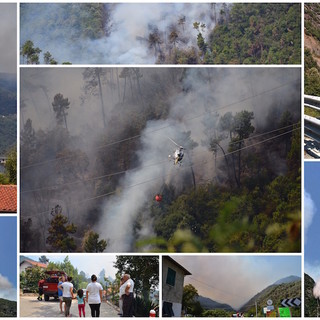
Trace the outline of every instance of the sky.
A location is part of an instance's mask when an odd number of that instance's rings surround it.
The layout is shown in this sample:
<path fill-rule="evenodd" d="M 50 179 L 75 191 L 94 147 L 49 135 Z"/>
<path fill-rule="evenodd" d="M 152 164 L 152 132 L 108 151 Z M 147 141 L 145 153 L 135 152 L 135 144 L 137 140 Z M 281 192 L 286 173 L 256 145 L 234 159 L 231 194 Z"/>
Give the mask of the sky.
<path fill-rule="evenodd" d="M 17 230 L 16 217 L 0 217 L 0 233 L 2 241 L 0 241 L 0 298 L 11 300 L 17 300 L 17 238 Z"/>
<path fill-rule="evenodd" d="M 0 73 L 16 73 L 17 57 L 17 37 L 16 39 L 17 31 L 16 3 L 6 4 L 0 3 L 0 47 Z"/>
<path fill-rule="evenodd" d="M 73 266 L 77 268 L 79 272 L 84 271 L 86 275 L 90 276 L 94 274 L 98 276 L 101 271 L 105 268 L 105 276 L 107 277 L 109 276 L 114 279 L 116 278 L 117 269 L 112 266 L 116 260 L 116 255 L 86 255 L 88 256 L 83 255 L 68 255 L 69 259 Z M 46 256 L 50 261 L 55 262 L 61 262 L 65 259 L 66 255 L 59 255 L 61 256 L 47 254 Z M 36 256 L 30 255 L 26 256 L 38 262 L 41 255 Z"/>
<path fill-rule="evenodd" d="M 316 281 L 320 281 L 320 260 L 319 251 L 320 235 L 319 231 L 320 221 L 320 199 L 319 195 L 320 179 L 320 163 L 316 162 L 305 162 L 304 171 L 304 183 L 305 187 L 304 196 L 304 207 L 305 241 L 305 272 Z"/>
<path fill-rule="evenodd" d="M 301 258 L 298 256 L 228 256 L 224 255 L 220 256 L 175 256 L 174 259 L 189 271 L 193 275 L 185 277 L 184 285 L 191 283 L 198 291 L 199 295 L 210 298 L 221 303 L 226 303 L 237 309 L 247 302 L 256 294 L 270 285 L 281 279 L 292 275 L 301 277 Z"/>

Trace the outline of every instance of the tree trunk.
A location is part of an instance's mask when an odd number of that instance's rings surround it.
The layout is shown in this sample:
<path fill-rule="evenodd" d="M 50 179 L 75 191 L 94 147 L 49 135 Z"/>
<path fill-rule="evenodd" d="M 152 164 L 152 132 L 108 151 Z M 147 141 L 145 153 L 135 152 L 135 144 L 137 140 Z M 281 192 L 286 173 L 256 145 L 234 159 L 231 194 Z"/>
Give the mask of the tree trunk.
<path fill-rule="evenodd" d="M 126 86 L 126 75 L 124 79 L 125 80 L 124 85 L 123 98 L 122 102 L 123 104 L 125 100 Z"/>
<path fill-rule="evenodd" d="M 216 142 L 216 144 L 222 151 L 223 152 L 225 161 L 227 166 L 228 178 L 230 185 L 231 189 L 232 187 L 231 178 L 229 166 L 226 154 L 224 150 L 220 144 Z"/>
<path fill-rule="evenodd" d="M 104 102 L 103 100 L 102 89 L 100 75 L 100 73 L 97 69 L 96 73 L 98 78 L 99 90 L 99 94 L 101 103 L 101 107 L 103 120 L 104 128 L 106 128 L 106 123 L 104 107 Z"/>
<path fill-rule="evenodd" d="M 121 100 L 120 91 L 120 87 L 119 78 L 118 69 L 116 68 L 117 83 L 118 93 L 118 98 L 119 104 Z"/>
<path fill-rule="evenodd" d="M 191 165 L 190 167 L 191 171 L 192 178 L 193 182 L 194 189 L 196 189 L 196 185 L 195 176 L 191 160 L 188 152 L 186 152 L 188 159 Z"/>
<path fill-rule="evenodd" d="M 238 178 L 239 188 L 241 185 L 240 179 L 241 173 L 241 141 L 239 144 L 238 160 Z"/>
<path fill-rule="evenodd" d="M 63 108 L 63 116 L 65 124 L 66 129 L 68 132 L 67 122 L 65 112 Z"/>

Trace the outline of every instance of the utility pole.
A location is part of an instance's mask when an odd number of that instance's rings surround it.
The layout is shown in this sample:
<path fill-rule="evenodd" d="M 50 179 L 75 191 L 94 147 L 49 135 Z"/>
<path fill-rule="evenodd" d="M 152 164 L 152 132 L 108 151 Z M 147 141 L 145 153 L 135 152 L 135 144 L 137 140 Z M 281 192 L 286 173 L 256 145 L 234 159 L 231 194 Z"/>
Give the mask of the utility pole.
<path fill-rule="evenodd" d="M 256 317 L 258 317 L 257 312 L 257 301 L 255 301 L 256 313 Z"/>

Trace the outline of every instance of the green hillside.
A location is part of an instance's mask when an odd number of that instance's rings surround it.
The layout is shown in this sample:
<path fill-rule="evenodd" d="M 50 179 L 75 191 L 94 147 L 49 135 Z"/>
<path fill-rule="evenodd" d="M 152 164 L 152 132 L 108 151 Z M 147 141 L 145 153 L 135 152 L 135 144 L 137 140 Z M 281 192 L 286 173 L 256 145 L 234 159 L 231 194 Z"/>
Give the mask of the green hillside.
<path fill-rule="evenodd" d="M 320 21 L 319 17 L 320 9 L 320 5 L 317 3 L 310 3 L 304 5 L 305 13 L 304 19 L 305 21 L 305 26 L 304 31 L 305 35 L 304 52 L 305 50 L 304 67 L 304 73 L 305 83 L 304 88 L 305 94 L 317 96 L 320 96 L 320 66 L 319 62 L 320 54 Z M 320 112 L 317 111 L 310 108 L 305 108 L 305 114 L 315 117 L 320 117 Z"/>
<path fill-rule="evenodd" d="M 247 312 L 251 314 L 255 314 L 255 303 L 257 303 L 258 316 L 263 316 L 262 309 L 267 306 L 267 301 L 271 299 L 275 308 L 281 307 L 281 302 L 283 299 L 296 298 L 301 298 L 301 280 L 289 283 L 285 283 L 278 285 L 273 285 L 269 286 L 257 294 L 244 305 L 241 309 L 242 311 Z M 301 307 L 294 308 L 290 308 L 292 316 L 297 317 L 301 317 Z"/>
<path fill-rule="evenodd" d="M 4 299 L 1 299 L 0 297 L 0 317 L 17 317 L 17 302 Z"/>
<path fill-rule="evenodd" d="M 313 288 L 315 284 L 315 282 L 308 274 L 304 274 L 305 297 L 305 317 L 316 317 L 317 315 L 317 302 L 313 295 Z"/>
<path fill-rule="evenodd" d="M 0 155 L 2 156 L 6 154 L 9 150 L 11 148 L 16 145 L 17 139 L 17 112 L 16 75 L 0 73 Z"/>
<path fill-rule="evenodd" d="M 0 155 L 5 155 L 15 144 L 16 146 L 17 136 L 16 130 L 17 122 L 17 115 L 3 116 L 0 115 Z"/>
<path fill-rule="evenodd" d="M 214 63 L 255 64 L 273 64 L 300 63 L 301 48 L 300 31 L 301 26 L 300 11 L 300 7 L 295 4 L 277 4 L 277 6 L 270 6 L 270 4 L 234 4 L 229 13 L 225 10 L 222 14 L 222 22 L 210 33 L 209 46 L 210 50 L 203 61 L 208 64 L 212 59 Z"/>
<path fill-rule="evenodd" d="M 203 36 L 205 27 L 205 24 L 200 33 L 200 28 L 195 25 L 195 29 L 199 31 L 197 38 L 198 49 L 189 50 L 173 50 L 172 54 L 166 58 L 166 62 L 171 63 L 194 64 L 198 63 L 211 64 L 300 64 L 301 58 L 301 22 L 300 5 L 294 4 L 278 4 L 274 5 L 270 4 L 247 3 L 243 4 L 238 3 L 231 6 L 224 5 L 220 12 L 220 17 L 217 24 L 209 33 L 208 40 Z"/>

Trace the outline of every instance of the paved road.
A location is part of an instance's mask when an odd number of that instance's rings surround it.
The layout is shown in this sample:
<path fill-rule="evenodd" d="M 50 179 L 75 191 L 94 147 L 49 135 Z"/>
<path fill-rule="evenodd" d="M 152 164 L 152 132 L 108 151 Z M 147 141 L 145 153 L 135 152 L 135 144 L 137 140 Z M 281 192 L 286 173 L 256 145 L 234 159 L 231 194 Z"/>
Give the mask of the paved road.
<path fill-rule="evenodd" d="M 36 296 L 24 295 L 20 295 L 20 317 L 64 317 L 64 314 L 60 313 L 59 305 L 58 301 L 51 298 L 49 301 L 38 301 Z M 100 317 L 118 317 L 117 311 L 109 303 L 103 302 L 100 309 Z M 77 302 L 76 298 L 72 303 L 71 310 L 72 317 L 79 317 Z M 86 313 L 86 317 L 91 317 L 90 308 L 87 304 L 85 308 Z"/>

